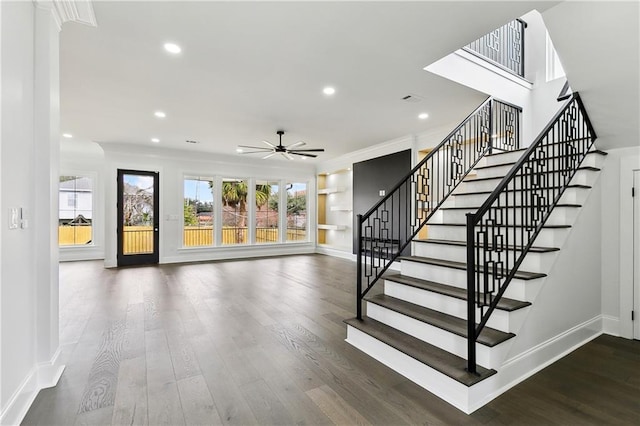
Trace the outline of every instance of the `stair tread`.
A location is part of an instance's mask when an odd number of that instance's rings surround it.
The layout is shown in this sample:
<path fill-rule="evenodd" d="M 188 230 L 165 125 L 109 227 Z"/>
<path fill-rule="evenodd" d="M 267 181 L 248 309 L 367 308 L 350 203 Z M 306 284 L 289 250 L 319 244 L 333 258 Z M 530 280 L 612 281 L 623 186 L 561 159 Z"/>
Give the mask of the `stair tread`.
<path fill-rule="evenodd" d="M 371 336 L 443 374 L 469 387 L 495 374 L 495 370 L 477 366 L 477 375 L 466 372 L 467 363 L 465 359 L 444 350 L 370 318 L 357 319 L 353 318 L 343 321 L 347 324 Z"/>
<path fill-rule="evenodd" d="M 461 226 L 466 227 L 466 223 L 434 223 L 428 222 L 427 225 L 430 226 Z M 556 229 L 571 228 L 571 225 L 551 225 L 545 224 L 542 228 Z M 521 225 L 508 224 L 509 228 L 520 228 L 523 226 Z M 492 225 L 495 227 L 504 228 L 506 225 Z"/>
<path fill-rule="evenodd" d="M 438 328 L 465 338 L 467 337 L 467 320 L 447 314 L 383 294 L 376 295 L 366 298 L 367 301 L 397 312 Z M 488 347 L 493 347 L 515 336 L 515 334 L 501 331 L 485 326 L 478 337 L 477 342 Z"/>
<path fill-rule="evenodd" d="M 475 195 L 490 194 L 494 191 L 490 190 L 485 191 L 463 192 L 456 192 L 452 193 L 452 196 L 468 196 Z M 576 184 L 567 185 L 567 188 L 591 189 L 592 187 L 588 185 Z M 549 187 L 540 187 L 535 190 L 542 191 L 550 189 L 555 189 L 560 188 L 557 186 L 553 186 Z M 505 191 L 507 192 L 521 191 L 519 190 L 515 190 L 510 190 Z"/>
<path fill-rule="evenodd" d="M 482 206 L 476 206 L 464 207 L 466 206 L 459 207 L 455 206 L 453 207 L 442 207 L 439 209 L 444 210 L 471 210 L 475 209 L 476 210 L 480 208 Z M 554 206 L 556 207 L 577 208 L 583 207 L 581 206 L 583 205 L 572 203 L 560 203 Z M 521 206 L 509 206 L 511 207 L 507 207 L 511 209 L 514 208 L 521 208 Z M 501 207 L 507 208 L 505 205 Z"/>
<path fill-rule="evenodd" d="M 438 259 L 416 256 L 401 256 L 397 259 L 429 264 L 457 269 L 466 270 L 466 262 L 459 262 L 447 260 Z M 523 271 L 519 270 L 515 273 L 514 278 L 525 280 L 529 280 L 541 278 L 546 277 L 547 274 Z M 481 271 L 484 269 L 480 266 L 479 269 Z"/>
<path fill-rule="evenodd" d="M 492 180 L 500 180 L 504 179 L 504 176 L 500 176 L 496 177 L 477 178 L 469 179 L 465 179 L 461 182 L 476 182 Z M 602 169 L 596 167 L 590 166 L 582 166 L 577 168 L 577 170 L 599 171 Z"/>
<path fill-rule="evenodd" d="M 453 245 L 466 247 L 467 244 L 466 241 L 452 240 L 445 240 L 428 238 L 426 239 L 413 239 L 414 242 L 432 244 Z M 539 253 L 543 253 L 557 251 L 561 249 L 554 247 L 541 247 L 535 246 L 530 248 L 530 252 Z M 515 248 L 511 245 L 512 246 L 508 246 L 509 250 Z"/>
<path fill-rule="evenodd" d="M 466 289 L 456 287 L 427 280 L 406 276 L 394 273 L 392 274 L 383 275 L 383 279 L 393 281 L 402 284 L 462 300 L 467 300 L 467 293 Z M 531 303 L 502 297 L 497 304 L 496 309 L 509 312 L 517 310 L 531 305 Z"/>
<path fill-rule="evenodd" d="M 492 164 L 491 165 L 479 166 L 474 167 L 474 170 L 479 170 L 491 168 L 500 167 L 511 165 L 515 165 L 517 161 L 518 160 L 514 161 L 506 161 L 502 163 Z M 605 156 L 609 154 L 605 152 L 600 150 L 592 150 L 587 153 L 587 155 L 592 154 L 596 154 Z M 558 158 L 558 156 L 554 156 L 552 157 L 548 157 L 551 158 Z M 508 151 L 511 152 L 515 152 L 513 151 Z"/>

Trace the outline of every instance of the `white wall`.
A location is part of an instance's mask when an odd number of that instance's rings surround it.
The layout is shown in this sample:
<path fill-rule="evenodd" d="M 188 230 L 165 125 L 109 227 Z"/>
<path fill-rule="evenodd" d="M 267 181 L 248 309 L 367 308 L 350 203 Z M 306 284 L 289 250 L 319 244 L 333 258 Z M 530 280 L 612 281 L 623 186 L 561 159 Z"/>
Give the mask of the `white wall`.
<path fill-rule="evenodd" d="M 117 190 L 116 183 L 117 169 L 125 169 L 155 171 L 160 173 L 160 263 L 183 262 L 299 253 L 312 253 L 315 249 L 315 199 L 316 187 L 314 166 L 310 163 L 255 160 L 247 157 L 214 155 L 203 153 L 169 150 L 156 147 L 148 147 L 104 143 L 102 147 L 105 153 L 104 166 L 104 227 L 105 267 L 116 267 L 116 201 Z M 183 248 L 183 180 L 185 175 L 195 176 L 212 176 L 232 178 L 251 178 L 275 180 L 281 179 L 308 183 L 308 225 L 310 240 L 306 243 L 298 243 L 190 248 Z"/>
<path fill-rule="evenodd" d="M 545 126 L 562 105 L 556 99 L 566 79 L 558 79 L 546 82 L 546 28 L 541 15 L 535 10 L 521 17 L 528 24 L 525 33 L 525 81 L 463 50 L 459 50 L 426 67 L 426 70 L 502 100 L 523 107 L 521 135 L 523 147 L 529 145 Z"/>
<path fill-rule="evenodd" d="M 602 217 L 607 219 L 602 222 L 601 234 L 602 242 L 602 272 L 601 276 L 602 286 L 602 311 L 605 321 L 605 332 L 628 338 L 633 338 L 633 326 L 630 315 L 632 309 L 633 289 L 633 241 L 632 232 L 633 226 L 631 189 L 633 181 L 633 170 L 640 170 L 640 146 L 635 148 L 626 148 L 610 150 L 604 165 L 601 179 L 603 188 L 601 204 Z M 639 191 L 636 187 L 636 197 Z"/>
<path fill-rule="evenodd" d="M 0 423 L 16 423 L 20 421 L 39 389 L 55 384 L 63 368 L 56 364 L 58 360 L 58 284 L 57 253 L 52 242 L 56 231 L 52 224 L 58 221 L 51 212 L 57 212 L 57 191 L 51 191 L 57 185 L 58 83 L 58 27 L 50 11 L 31 2 L 0 2 L 0 94 L 0 153 L 1 165 L 0 224 L 2 228 L 0 285 Z M 8 230 L 8 212 L 11 207 L 23 208 L 22 228 Z"/>
<path fill-rule="evenodd" d="M 542 344 L 553 347 L 550 341 L 564 338 L 565 334 L 570 333 L 575 329 L 576 335 L 568 339 L 573 343 L 592 337 L 594 332 L 600 332 L 601 298 L 600 278 L 601 274 L 601 236 L 599 232 L 601 221 L 600 201 L 602 188 L 600 179 L 594 185 L 578 216 L 573 224 L 568 237 L 558 253 L 554 264 L 549 271 L 542 287 L 529 310 L 524 323 L 517 333 L 507 358 L 519 357 Z M 585 324 L 586 330 L 581 329 L 581 324 Z M 563 341 L 563 350 L 568 349 Z"/>

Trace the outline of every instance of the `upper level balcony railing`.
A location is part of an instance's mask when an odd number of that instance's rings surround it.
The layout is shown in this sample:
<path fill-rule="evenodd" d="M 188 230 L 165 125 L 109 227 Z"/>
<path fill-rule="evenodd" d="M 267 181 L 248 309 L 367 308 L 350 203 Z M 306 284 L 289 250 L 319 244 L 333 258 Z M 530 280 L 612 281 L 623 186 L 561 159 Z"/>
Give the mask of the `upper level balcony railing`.
<path fill-rule="evenodd" d="M 512 73 L 524 78 L 524 44 L 526 23 L 520 19 L 516 19 L 471 43 L 464 47 L 464 49 L 485 59 Z"/>

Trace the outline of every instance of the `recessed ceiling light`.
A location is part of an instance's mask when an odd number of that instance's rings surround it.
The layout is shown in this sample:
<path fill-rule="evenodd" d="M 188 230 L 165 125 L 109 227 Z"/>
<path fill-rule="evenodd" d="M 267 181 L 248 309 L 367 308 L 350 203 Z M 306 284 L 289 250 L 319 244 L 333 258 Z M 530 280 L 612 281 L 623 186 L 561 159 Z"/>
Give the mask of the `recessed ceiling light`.
<path fill-rule="evenodd" d="M 303 160 L 307 160 L 307 157 L 303 156 L 300 158 Z"/>
<path fill-rule="evenodd" d="M 419 119 L 424 120 L 428 118 L 430 116 L 426 113 L 420 113 L 418 116 Z"/>
<path fill-rule="evenodd" d="M 161 141 L 157 138 L 153 138 L 152 137 L 151 142 L 155 143 L 159 143 Z"/>
<path fill-rule="evenodd" d="M 68 133 L 64 133 L 61 135 L 65 138 L 72 138 L 73 136 L 73 135 Z"/>
<path fill-rule="evenodd" d="M 241 148 L 236 148 L 236 152 L 241 153 L 243 152 L 243 149 Z"/>
<path fill-rule="evenodd" d="M 181 47 L 174 43 L 165 43 L 164 45 L 164 49 L 168 52 L 174 54 L 179 54 L 181 51 Z"/>
<path fill-rule="evenodd" d="M 326 95 L 331 95 L 335 94 L 335 88 L 331 87 L 326 87 L 323 89 L 323 93 Z"/>
<path fill-rule="evenodd" d="M 161 111 L 157 111 L 153 113 L 155 114 L 154 115 L 159 118 L 164 118 L 166 117 L 166 113 L 165 113 Z"/>

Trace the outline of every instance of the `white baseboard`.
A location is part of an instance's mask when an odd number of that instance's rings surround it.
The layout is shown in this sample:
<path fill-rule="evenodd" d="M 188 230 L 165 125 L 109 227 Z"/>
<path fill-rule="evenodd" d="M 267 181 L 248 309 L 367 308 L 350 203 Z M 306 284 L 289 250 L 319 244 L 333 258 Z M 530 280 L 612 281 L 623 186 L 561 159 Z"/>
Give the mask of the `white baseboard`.
<path fill-rule="evenodd" d="M 620 337 L 620 320 L 619 318 L 606 315 L 602 315 L 603 325 L 603 333 L 614 336 Z"/>
<path fill-rule="evenodd" d="M 320 254 L 326 255 L 353 261 L 354 263 L 356 260 L 356 255 L 350 252 L 334 249 L 328 247 L 320 246 L 316 246 L 315 253 Z"/>
<path fill-rule="evenodd" d="M 487 389 L 481 392 L 482 398 L 470 402 L 469 412 L 473 412 L 518 384 L 602 334 L 602 316 L 599 315 L 557 335 L 508 360 L 498 369 L 497 380 L 492 383 L 491 389 Z"/>
<path fill-rule="evenodd" d="M 0 414 L 0 425 L 17 425 L 21 423 L 40 390 L 55 386 L 63 373 L 65 366 L 60 363 L 60 347 L 51 359 L 52 360 L 38 364 L 32 368 L 16 391 L 9 400 L 5 408 Z"/>

